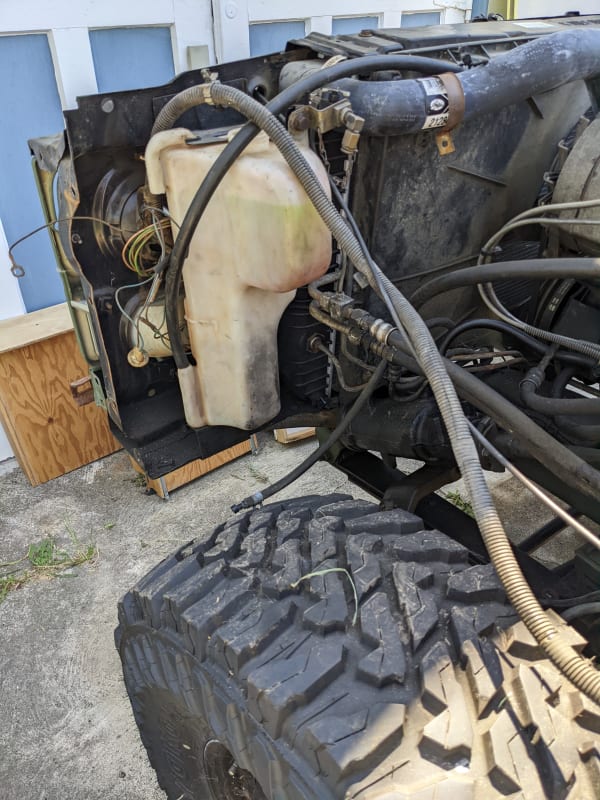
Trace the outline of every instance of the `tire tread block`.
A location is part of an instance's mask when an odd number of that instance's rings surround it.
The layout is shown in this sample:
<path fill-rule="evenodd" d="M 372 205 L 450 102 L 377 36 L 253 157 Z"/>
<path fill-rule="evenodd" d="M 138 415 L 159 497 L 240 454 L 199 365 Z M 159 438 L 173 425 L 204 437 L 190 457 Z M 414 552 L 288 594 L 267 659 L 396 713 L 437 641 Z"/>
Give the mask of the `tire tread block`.
<path fill-rule="evenodd" d="M 197 577 L 200 566 L 194 557 L 183 561 L 177 561 L 173 558 L 169 569 L 160 573 L 149 580 L 139 584 L 133 589 L 134 595 L 138 600 L 145 616 L 150 622 L 153 627 L 159 627 L 164 594 L 171 589 L 179 586 L 190 578 Z"/>
<path fill-rule="evenodd" d="M 465 663 L 466 672 L 471 690 L 477 709 L 478 716 L 481 717 L 490 704 L 497 696 L 501 688 L 503 680 L 502 670 L 495 652 L 493 648 L 479 640 L 467 640 L 462 647 L 462 656 Z"/>
<path fill-rule="evenodd" d="M 423 530 L 423 520 L 406 510 L 397 508 L 387 511 L 381 511 L 377 513 L 370 512 L 367 516 L 359 516 L 345 520 L 345 527 L 348 533 L 352 534 L 361 533 L 372 533 L 378 535 L 390 534 L 395 535 L 411 534 Z"/>
<path fill-rule="evenodd" d="M 484 734 L 484 738 L 488 759 L 490 777 L 495 786 L 501 791 L 507 794 L 513 792 L 521 791 L 524 798 L 543 798 L 548 796 L 532 757 L 528 732 L 520 728 L 512 709 L 503 707 L 488 731 Z"/>
<path fill-rule="evenodd" d="M 229 566 L 232 574 L 237 575 L 243 575 L 255 572 L 256 568 L 260 566 L 265 556 L 267 545 L 267 528 L 258 528 L 247 534 L 242 543 L 240 554 L 230 562 Z"/>
<path fill-rule="evenodd" d="M 214 590 L 218 583 L 222 581 L 225 570 L 225 564 L 221 561 L 215 561 L 201 569 L 197 567 L 187 579 L 165 591 L 163 596 L 164 604 L 162 616 L 163 622 L 168 625 L 176 628 L 177 621 L 185 610 Z"/>
<path fill-rule="evenodd" d="M 508 653 L 524 660 L 543 660 L 545 656 L 542 649 L 523 622 L 519 620 L 509 629 L 507 649 Z M 579 652 L 584 648 L 587 642 L 575 629 L 565 624 L 564 620 L 550 608 L 546 613 L 558 628 L 564 641 Z"/>
<path fill-rule="evenodd" d="M 248 524 L 247 533 L 250 534 L 260 529 L 269 529 L 276 518 L 277 518 L 277 514 L 275 510 L 271 508 L 264 507 L 253 511 L 249 519 Z"/>
<path fill-rule="evenodd" d="M 251 591 L 254 581 L 251 577 L 233 579 L 224 584 L 222 591 L 213 591 L 208 600 L 203 599 L 192 605 L 180 616 L 186 627 L 186 631 L 193 645 L 196 658 L 205 659 L 210 636 L 214 630 L 225 621 L 251 598 Z M 208 606 L 211 612 L 207 615 L 206 610 Z"/>
<path fill-rule="evenodd" d="M 300 548 L 300 542 L 296 539 L 290 539 L 275 549 L 272 560 L 272 565 L 277 571 L 266 576 L 262 582 L 263 591 L 269 596 L 277 598 L 282 598 L 293 592 L 297 592 L 298 588 L 293 588 L 292 584 L 298 581 L 304 573 L 304 566 Z"/>
<path fill-rule="evenodd" d="M 339 518 L 330 516 L 319 517 L 314 518 L 309 522 L 308 531 L 312 569 L 315 569 L 317 565 L 330 558 L 334 558 L 337 553 L 337 541 L 336 532 L 341 530 L 343 523 Z"/>
<path fill-rule="evenodd" d="M 446 662 L 442 665 L 437 665 L 439 681 L 443 695 L 446 708 L 425 726 L 420 746 L 423 756 L 428 757 L 430 753 L 439 758 L 465 758 L 470 759 L 473 742 L 473 727 L 463 691 L 456 677 L 454 665 Z"/>
<path fill-rule="evenodd" d="M 498 620 L 505 618 L 514 618 L 514 611 L 508 607 L 492 601 L 475 605 L 454 605 L 450 611 L 450 630 L 456 650 L 459 653 L 464 642 L 471 640 L 476 641 L 481 634 L 491 633 L 496 627 Z"/>
<path fill-rule="evenodd" d="M 361 518 L 379 512 L 378 505 L 369 501 L 357 499 L 348 499 L 350 500 L 330 502 L 320 507 L 315 515 L 317 518 L 325 516 L 335 517 L 344 521 L 352 520 L 359 517 Z"/>
<path fill-rule="evenodd" d="M 279 517 L 276 524 L 277 537 L 276 541 L 278 546 L 283 544 L 290 539 L 299 538 L 303 535 L 304 523 L 309 517 L 310 511 L 305 515 L 295 514 L 292 512 L 283 512 Z"/>
<path fill-rule="evenodd" d="M 452 600 L 474 603 L 489 601 L 497 601 L 503 603 L 507 597 L 493 565 L 490 563 L 472 566 L 450 576 L 447 583 L 447 597 Z"/>
<path fill-rule="evenodd" d="M 203 563 L 208 564 L 218 559 L 223 558 L 227 559 L 230 558 L 238 553 L 243 534 L 245 533 L 245 526 L 239 523 L 228 527 L 217 535 L 213 547 L 207 550 L 203 554 Z"/>
<path fill-rule="evenodd" d="M 404 704 L 388 703 L 378 703 L 371 707 L 346 716 L 329 716 L 311 723 L 308 727 L 306 736 L 307 746 L 314 750 L 322 772 L 333 775 L 339 780 L 351 772 L 364 768 L 370 761 L 374 766 L 384 758 L 390 746 L 399 746 L 402 737 L 406 708 Z"/>
<path fill-rule="evenodd" d="M 376 649 L 361 659 L 358 665 L 357 672 L 358 677 L 375 686 L 380 687 L 393 682 L 401 684 L 405 681 L 407 667 L 404 646 L 401 640 L 399 628 L 391 613 L 387 596 L 381 592 L 377 592 L 366 601 L 360 611 L 361 638 Z"/>
<path fill-rule="evenodd" d="M 458 543 L 438 531 L 430 530 L 414 533 L 408 533 L 403 536 L 394 536 L 386 541 L 387 548 L 399 561 L 414 561 L 420 563 L 427 563 L 438 562 L 446 564 L 465 564 L 468 559 L 468 550 Z"/>
<path fill-rule="evenodd" d="M 581 693 L 576 693 L 572 699 L 572 705 L 574 709 L 574 714 L 578 724 L 587 730 L 600 735 L 600 706 Z"/>
<path fill-rule="evenodd" d="M 560 714 L 547 702 L 545 688 L 538 674 L 531 668 L 522 664 L 517 667 L 512 684 L 512 706 L 522 728 L 532 731 L 531 739 L 537 750 L 541 761 L 546 763 L 546 772 L 548 783 L 553 783 L 553 791 L 557 793 L 564 790 L 572 780 L 579 760 L 579 755 L 569 730 L 564 723 L 564 717 Z"/>
<path fill-rule="evenodd" d="M 290 598 L 280 603 L 273 603 L 261 598 L 256 598 L 249 605 L 244 607 L 228 622 L 218 628 L 212 637 L 213 649 L 217 659 L 225 669 L 237 674 L 247 662 L 262 652 L 289 623 L 295 608 Z"/>
<path fill-rule="evenodd" d="M 393 568 L 393 578 L 399 605 L 410 633 L 413 650 L 417 649 L 429 634 L 438 626 L 439 612 L 434 596 L 421 588 L 413 582 L 411 576 L 414 572 L 412 564 L 396 563 Z"/>
<path fill-rule="evenodd" d="M 355 534 L 347 538 L 345 546 L 347 561 L 354 581 L 358 596 L 360 601 L 369 591 L 380 584 L 382 580 L 381 567 L 381 557 L 380 552 L 383 546 L 381 537 L 371 534 Z"/>
<path fill-rule="evenodd" d="M 340 573 L 335 572 L 313 577 L 305 581 L 305 585 L 308 584 L 311 595 L 322 598 L 305 610 L 303 614 L 303 626 L 321 633 L 327 633 L 332 631 L 345 629 L 349 616 L 349 611 L 343 583 L 347 578 Z M 318 571 L 338 566 L 336 561 L 326 561 L 316 567 Z"/>
<path fill-rule="evenodd" d="M 300 704 L 308 704 L 343 671 L 346 657 L 346 650 L 340 640 L 316 640 L 312 637 L 308 647 L 302 647 L 288 657 L 265 665 L 249 673 L 247 680 L 248 702 L 248 709 L 257 720 L 262 721 L 269 734 L 277 739 L 285 720 Z"/>
<path fill-rule="evenodd" d="M 420 672 L 422 691 L 422 701 L 425 708 L 433 714 L 437 715 L 443 712 L 448 706 L 444 688 L 441 677 L 442 671 L 452 666 L 452 659 L 446 642 L 438 641 L 423 656 L 420 666 Z"/>

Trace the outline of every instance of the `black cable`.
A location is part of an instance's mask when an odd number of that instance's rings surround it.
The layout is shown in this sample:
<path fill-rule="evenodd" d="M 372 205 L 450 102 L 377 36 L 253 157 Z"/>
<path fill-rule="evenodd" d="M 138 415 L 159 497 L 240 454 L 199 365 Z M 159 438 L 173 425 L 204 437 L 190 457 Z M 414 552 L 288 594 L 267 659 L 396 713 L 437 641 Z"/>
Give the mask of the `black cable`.
<path fill-rule="evenodd" d="M 448 333 L 447 337 L 443 340 L 440 346 L 440 351 L 444 354 L 453 340 L 466 331 L 473 329 L 484 328 L 494 330 L 508 335 L 533 351 L 542 355 L 546 353 L 548 348 L 547 344 L 536 339 L 503 321 L 490 318 L 470 319 L 458 325 Z M 559 351 L 556 355 L 556 359 L 565 363 L 572 364 L 588 369 L 595 366 L 595 361 L 583 355 L 563 351 Z"/>
<path fill-rule="evenodd" d="M 245 498 L 240 502 L 232 506 L 232 511 L 236 513 L 243 509 L 254 507 L 285 488 L 300 477 L 311 467 L 335 444 L 346 429 L 362 409 L 381 379 L 387 366 L 387 362 L 382 360 L 348 412 L 341 420 L 326 440 L 302 462 L 285 476 L 263 490 Z"/>
<path fill-rule="evenodd" d="M 66 222 L 77 220 L 81 220 L 97 222 L 121 234 L 123 233 L 122 228 L 96 216 L 86 215 L 74 215 L 55 219 L 37 227 L 26 234 L 20 237 L 11 244 L 8 250 L 8 256 L 11 263 L 11 271 L 14 276 L 19 278 L 24 276 L 25 272 L 24 268 L 14 261 L 13 251 L 17 246 L 34 235 L 45 229 L 52 228 L 54 233 L 61 233 L 53 227 Z"/>
<path fill-rule="evenodd" d="M 534 259 L 514 260 L 484 264 L 457 270 L 429 281 L 417 289 L 411 297 L 414 306 L 421 306 L 438 294 L 465 286 L 489 283 L 494 281 L 515 278 L 527 278 L 539 280 L 573 278 L 584 279 L 600 279 L 600 260 L 588 258 L 550 258 L 546 259 Z"/>
<path fill-rule="evenodd" d="M 178 302 L 183 264 L 187 256 L 190 243 L 199 221 L 215 191 L 232 164 L 259 132 L 259 127 L 248 122 L 238 132 L 220 154 L 202 182 L 190 204 L 181 225 L 171 253 L 170 265 L 166 272 L 165 289 L 166 318 L 169 337 L 177 369 L 185 369 L 189 364 L 179 329 L 178 318 Z M 365 74 L 386 69 L 419 71 L 425 74 L 435 74 L 441 72 L 461 72 L 462 68 L 450 62 L 410 55 L 386 56 L 378 55 L 355 58 L 318 70 L 293 84 L 270 101 L 265 107 L 275 115 L 282 113 L 307 94 L 333 81 L 355 74 Z"/>
<path fill-rule="evenodd" d="M 578 606 L 584 603 L 595 602 L 600 601 L 600 591 L 596 590 L 583 595 L 565 598 L 539 598 L 543 606 L 557 609 L 566 608 L 573 606 Z"/>

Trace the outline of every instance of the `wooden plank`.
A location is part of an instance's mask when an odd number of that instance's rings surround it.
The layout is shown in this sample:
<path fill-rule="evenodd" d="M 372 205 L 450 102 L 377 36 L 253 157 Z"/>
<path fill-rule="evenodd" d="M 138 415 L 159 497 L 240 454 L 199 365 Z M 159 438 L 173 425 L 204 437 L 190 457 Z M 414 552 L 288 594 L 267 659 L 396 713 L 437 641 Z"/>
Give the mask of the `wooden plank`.
<path fill-rule="evenodd" d="M 67 304 L 63 303 L 48 308 L 0 321 L 0 354 L 1 354 L 45 340 L 72 330 L 73 327 Z"/>
<path fill-rule="evenodd" d="M 33 485 L 37 485 L 111 453 L 120 447 L 110 432 L 105 413 L 93 404 L 82 407 L 77 406 L 71 396 L 69 383 L 87 373 L 88 368 L 77 346 L 73 330 L 23 347 L 0 353 L 0 418 L 20 465 Z"/>
<path fill-rule="evenodd" d="M 148 478 L 140 464 L 130 455 L 130 459 L 134 469 L 146 478 L 146 487 L 164 499 L 168 499 L 170 492 L 214 470 L 235 459 L 247 454 L 256 448 L 256 437 L 252 436 L 253 443 L 248 439 L 205 459 L 197 459 L 159 478 L 153 479 Z"/>
<path fill-rule="evenodd" d="M 292 428 L 283 428 L 274 430 L 274 435 L 276 440 L 281 443 L 288 444 L 315 436 L 316 430 L 314 427 L 296 427 Z"/>

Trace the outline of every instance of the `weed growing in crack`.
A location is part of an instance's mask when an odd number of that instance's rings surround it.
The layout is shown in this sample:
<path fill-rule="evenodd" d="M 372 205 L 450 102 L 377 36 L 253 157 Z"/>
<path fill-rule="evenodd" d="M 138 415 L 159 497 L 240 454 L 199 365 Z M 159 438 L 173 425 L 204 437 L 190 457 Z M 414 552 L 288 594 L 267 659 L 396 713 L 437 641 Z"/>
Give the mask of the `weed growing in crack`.
<path fill-rule="evenodd" d="M 443 496 L 451 503 L 468 515 L 474 518 L 474 513 L 471 502 L 464 498 L 459 491 L 456 490 L 443 493 Z"/>
<path fill-rule="evenodd" d="M 94 563 L 98 556 L 98 550 L 94 544 L 81 544 L 73 530 L 66 523 L 66 528 L 72 543 L 69 549 L 60 548 L 53 537 L 47 537 L 33 543 L 28 546 L 26 555 L 16 561 L 0 563 L 0 604 L 10 592 L 20 588 L 27 583 L 43 577 L 48 578 L 60 577 L 66 574 L 68 570 L 86 563 Z"/>

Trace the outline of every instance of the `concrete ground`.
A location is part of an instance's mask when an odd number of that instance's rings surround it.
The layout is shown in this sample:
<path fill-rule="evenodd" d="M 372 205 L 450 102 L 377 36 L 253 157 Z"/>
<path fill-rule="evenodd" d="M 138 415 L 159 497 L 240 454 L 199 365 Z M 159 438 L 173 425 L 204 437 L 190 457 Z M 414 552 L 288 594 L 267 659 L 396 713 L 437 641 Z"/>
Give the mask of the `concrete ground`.
<path fill-rule="evenodd" d="M 244 457 L 175 492 L 167 502 L 145 494 L 124 453 L 119 453 L 33 489 L 13 460 L 0 465 L 0 564 L 21 559 L 30 545 L 45 537 L 54 537 L 58 545 L 72 552 L 93 543 L 99 552 L 93 561 L 67 571 L 63 577 L 38 578 L 9 593 L 0 608 L 0 796 L 6 800 L 158 800 L 163 797 L 141 746 L 121 678 L 120 663 L 113 642 L 118 598 L 154 565 L 178 545 L 191 539 L 201 527 L 216 525 L 230 514 L 229 505 L 286 473 L 315 446 L 314 440 L 293 445 L 281 445 L 264 435 L 259 455 Z M 514 480 L 503 476 L 495 481 L 495 494 L 506 523 L 524 535 L 552 516 L 516 487 Z M 282 495 L 345 491 L 361 496 L 342 474 L 325 464 L 319 464 Z M 551 562 L 560 555 L 556 544 L 545 555 Z"/>

